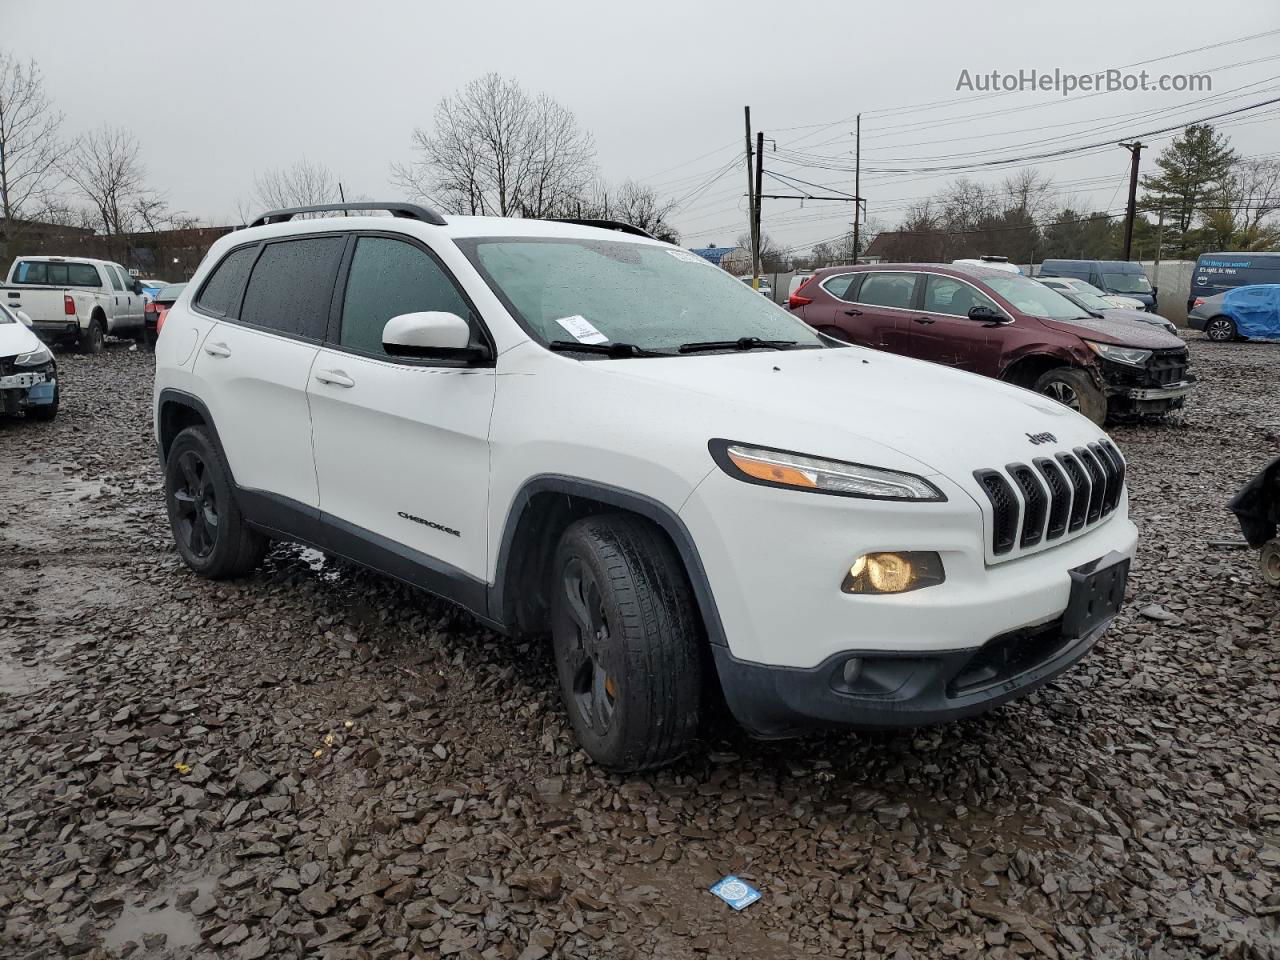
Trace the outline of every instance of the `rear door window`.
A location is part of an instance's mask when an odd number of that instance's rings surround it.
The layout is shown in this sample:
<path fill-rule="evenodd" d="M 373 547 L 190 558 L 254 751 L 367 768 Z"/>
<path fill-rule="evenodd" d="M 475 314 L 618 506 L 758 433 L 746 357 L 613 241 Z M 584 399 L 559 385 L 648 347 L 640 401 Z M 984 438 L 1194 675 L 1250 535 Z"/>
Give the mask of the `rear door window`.
<path fill-rule="evenodd" d="M 443 311 L 470 318 L 469 307 L 452 280 L 430 255 L 412 244 L 387 237 L 365 236 L 358 240 L 347 279 L 339 340 L 343 347 L 378 356 L 386 356 L 382 343 L 382 332 L 388 320 L 402 314 L 427 311 Z"/>
<path fill-rule="evenodd" d="M 241 293 L 258 251 L 258 245 L 236 249 L 226 256 L 215 269 L 201 291 L 196 301 L 196 307 L 202 311 L 219 317 L 234 316 L 239 306 Z"/>
<path fill-rule="evenodd" d="M 867 274 L 859 289 L 857 302 L 865 304 L 904 309 L 910 308 L 913 298 L 918 275 L 914 273 L 896 272 L 872 272 Z"/>
<path fill-rule="evenodd" d="M 246 289 L 239 317 L 240 321 L 286 335 L 319 341 L 325 334 L 338 267 L 346 242 L 345 236 L 322 236 L 274 242 L 267 245 L 255 264 Z"/>

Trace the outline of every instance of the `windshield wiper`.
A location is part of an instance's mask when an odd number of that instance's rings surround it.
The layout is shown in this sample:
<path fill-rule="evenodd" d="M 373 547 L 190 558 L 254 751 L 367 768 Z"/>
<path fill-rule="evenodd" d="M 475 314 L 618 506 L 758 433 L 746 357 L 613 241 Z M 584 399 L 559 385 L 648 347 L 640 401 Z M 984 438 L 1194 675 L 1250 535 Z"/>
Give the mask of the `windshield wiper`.
<path fill-rule="evenodd" d="M 718 350 L 735 350 L 742 351 L 754 349 L 785 349 L 797 346 L 797 342 L 792 340 L 766 340 L 756 337 L 741 337 L 736 340 L 728 341 L 712 341 L 692 342 L 683 344 L 678 348 L 680 353 L 689 353 Z"/>
<path fill-rule="evenodd" d="M 628 342 L 587 343 L 557 340 L 547 343 L 547 349 L 557 352 L 576 352 L 600 354 L 615 358 L 622 358 L 671 355 L 658 351 L 649 350 Z"/>

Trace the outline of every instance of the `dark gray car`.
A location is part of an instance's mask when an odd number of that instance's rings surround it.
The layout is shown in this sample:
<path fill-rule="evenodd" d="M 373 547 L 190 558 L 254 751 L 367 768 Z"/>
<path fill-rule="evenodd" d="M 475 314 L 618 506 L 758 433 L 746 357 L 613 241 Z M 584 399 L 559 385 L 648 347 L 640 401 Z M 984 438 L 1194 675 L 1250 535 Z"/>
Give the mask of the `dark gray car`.
<path fill-rule="evenodd" d="M 1225 291 L 1209 297 L 1197 297 L 1194 306 L 1188 313 L 1188 325 L 1193 329 L 1204 331 L 1209 340 L 1223 342 L 1238 339 L 1238 333 L 1234 323 L 1223 311 L 1225 298 L 1230 291 Z"/>

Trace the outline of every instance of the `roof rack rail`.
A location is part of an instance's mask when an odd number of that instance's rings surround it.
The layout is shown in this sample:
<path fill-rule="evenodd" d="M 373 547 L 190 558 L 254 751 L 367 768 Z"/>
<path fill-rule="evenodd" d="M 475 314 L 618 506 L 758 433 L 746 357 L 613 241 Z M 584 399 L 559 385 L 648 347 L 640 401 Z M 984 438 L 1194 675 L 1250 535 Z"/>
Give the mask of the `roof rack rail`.
<path fill-rule="evenodd" d="M 611 230 L 652 239 L 657 239 L 653 235 L 641 228 L 622 221 L 607 219 L 581 218 L 547 218 L 552 222 L 567 223 L 594 227 Z"/>
<path fill-rule="evenodd" d="M 248 226 L 253 227 L 289 221 L 296 216 L 309 213 L 381 210 L 389 211 L 394 217 L 414 219 L 438 226 L 445 226 L 447 222 L 439 213 L 429 207 L 403 202 L 349 202 L 333 204 L 321 204 L 271 210 L 258 217 Z"/>

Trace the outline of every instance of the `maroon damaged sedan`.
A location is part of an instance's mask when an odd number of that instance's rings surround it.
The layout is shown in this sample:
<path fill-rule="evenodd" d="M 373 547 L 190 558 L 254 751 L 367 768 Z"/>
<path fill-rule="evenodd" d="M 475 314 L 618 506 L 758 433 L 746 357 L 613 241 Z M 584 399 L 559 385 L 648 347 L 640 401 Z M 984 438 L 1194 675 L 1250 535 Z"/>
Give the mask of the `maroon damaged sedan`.
<path fill-rule="evenodd" d="M 1155 326 L 1126 319 L 1110 319 L 1088 311 L 1045 285 L 1017 274 L 979 266 L 920 264 L 884 264 L 823 268 L 792 293 L 787 307 L 821 332 L 849 343 L 951 366 L 1023 386 L 1060 401 L 1101 425 L 1109 415 L 1161 416 L 1182 407 L 1194 387 L 1185 341 Z"/>

